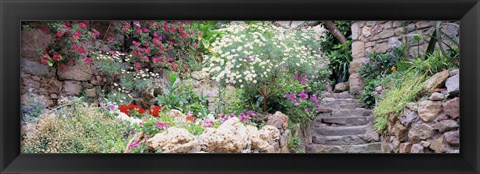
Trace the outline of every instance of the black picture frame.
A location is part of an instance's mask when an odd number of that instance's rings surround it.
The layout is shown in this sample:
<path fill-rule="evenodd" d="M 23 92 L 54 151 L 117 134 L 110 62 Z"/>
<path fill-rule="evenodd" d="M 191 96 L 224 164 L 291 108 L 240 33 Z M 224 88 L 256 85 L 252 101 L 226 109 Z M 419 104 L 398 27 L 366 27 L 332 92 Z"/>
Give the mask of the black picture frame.
<path fill-rule="evenodd" d="M 161 0 L 150 0 L 38 0 L 0 0 L 1 21 L 0 96 L 0 173 L 357 173 L 439 173 L 472 174 L 480 172 L 480 118 L 480 75 L 480 4 L 478 0 L 325 0 Z M 91 20 L 148 19 L 203 20 L 214 19 L 237 20 L 316 20 L 320 19 L 341 20 L 461 20 L 461 51 L 460 86 L 462 95 L 461 99 L 461 143 L 460 154 L 260 154 L 159 154 L 20 154 L 20 21 L 25 20 Z"/>

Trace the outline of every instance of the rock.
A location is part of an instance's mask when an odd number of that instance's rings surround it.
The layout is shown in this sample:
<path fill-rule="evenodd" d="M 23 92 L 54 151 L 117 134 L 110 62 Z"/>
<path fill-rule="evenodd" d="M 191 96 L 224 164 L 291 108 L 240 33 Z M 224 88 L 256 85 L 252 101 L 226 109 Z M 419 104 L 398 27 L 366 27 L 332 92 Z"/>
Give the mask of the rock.
<path fill-rule="evenodd" d="M 342 82 L 335 85 L 335 90 L 333 91 L 338 92 L 348 91 L 349 89 L 349 87 L 348 82 Z"/>
<path fill-rule="evenodd" d="M 355 41 L 353 42 L 352 43 L 352 56 L 354 59 L 357 58 L 364 57 L 365 55 L 365 46 L 363 41 Z"/>
<path fill-rule="evenodd" d="M 25 89 L 30 89 L 37 90 L 39 89 L 41 84 L 38 82 L 31 79 L 23 79 L 23 84 L 25 87 Z"/>
<path fill-rule="evenodd" d="M 90 78 L 90 83 L 94 85 L 99 85 L 101 83 L 102 79 L 102 77 L 98 75 L 94 76 L 92 76 L 91 80 Z"/>
<path fill-rule="evenodd" d="M 383 42 L 385 43 L 376 44 L 373 48 L 373 51 L 379 53 L 385 53 L 389 48 L 389 46 L 387 42 Z"/>
<path fill-rule="evenodd" d="M 455 69 L 450 71 L 449 72 L 449 77 L 451 77 L 457 75 L 459 73 L 459 69 Z"/>
<path fill-rule="evenodd" d="M 398 28 L 397 28 L 394 30 L 394 34 L 397 36 L 399 36 L 406 33 L 406 28 L 404 27 L 400 27 Z"/>
<path fill-rule="evenodd" d="M 85 89 L 85 93 L 87 97 L 96 97 L 96 89 L 95 88 L 91 88 L 89 89 Z"/>
<path fill-rule="evenodd" d="M 416 121 L 418 118 L 418 114 L 414 111 L 411 110 L 407 108 L 405 108 L 403 113 L 400 117 L 400 123 L 407 127 L 409 127 L 410 126 L 412 122 Z"/>
<path fill-rule="evenodd" d="M 376 86 L 378 87 L 374 87 L 376 88 L 374 89 L 376 93 L 380 94 L 383 90 L 383 86 Z"/>
<path fill-rule="evenodd" d="M 383 30 L 380 34 L 380 38 L 382 38 L 382 39 L 390 37 L 394 35 L 394 30 Z"/>
<path fill-rule="evenodd" d="M 68 67 L 65 71 L 59 70 L 58 69 L 57 73 L 59 80 L 68 80 L 83 81 L 87 81 L 91 79 L 93 74 L 91 66 L 83 61 L 84 60 L 80 60 L 73 66 Z"/>
<path fill-rule="evenodd" d="M 264 140 L 265 140 L 270 143 L 274 143 L 280 139 L 280 131 L 275 127 L 270 125 L 266 125 L 260 129 L 258 133 L 259 137 Z"/>
<path fill-rule="evenodd" d="M 459 108 L 460 110 L 459 101 L 459 97 L 456 97 L 443 103 L 443 109 L 445 113 L 449 116 L 453 118 L 457 118 L 460 117 L 460 113 Z"/>
<path fill-rule="evenodd" d="M 33 60 L 40 60 L 41 56 L 38 52 L 38 49 L 42 51 L 42 52 L 46 52 L 50 44 L 53 43 L 53 38 L 51 34 L 49 34 L 45 33 L 39 29 L 35 29 L 37 30 L 21 30 L 20 35 L 21 33 L 21 41 L 20 56 L 23 58 L 27 58 Z M 34 74 L 37 75 L 39 74 Z"/>
<path fill-rule="evenodd" d="M 422 145 L 418 144 L 413 144 L 411 147 L 410 153 L 424 153 L 424 147 Z"/>
<path fill-rule="evenodd" d="M 419 21 L 415 23 L 416 28 L 419 29 L 423 28 L 430 27 L 430 22 L 428 21 Z"/>
<path fill-rule="evenodd" d="M 40 63 L 41 62 L 35 61 L 27 60 L 23 58 L 21 62 L 22 72 L 30 74 L 37 76 L 48 77 L 53 77 L 54 75 L 54 71 L 50 70 L 48 66 Z"/>
<path fill-rule="evenodd" d="M 198 144 L 198 143 L 194 135 L 187 130 L 182 128 L 171 127 L 161 133 L 156 134 L 155 136 L 147 140 L 147 145 L 149 149 L 156 150 L 160 150 L 165 153 L 186 153 L 194 149 Z"/>
<path fill-rule="evenodd" d="M 82 90 L 81 82 L 75 81 L 65 81 L 63 85 L 63 94 L 68 95 L 80 95 L 80 94 Z"/>
<path fill-rule="evenodd" d="M 403 21 L 394 21 L 392 25 L 392 27 L 399 27 L 403 25 Z"/>
<path fill-rule="evenodd" d="M 195 71 L 190 74 L 193 79 L 199 80 L 203 80 L 209 78 L 210 74 L 204 71 Z"/>
<path fill-rule="evenodd" d="M 458 95 L 460 90 L 459 85 L 459 75 L 457 72 L 457 74 L 453 76 L 448 78 L 446 81 L 445 85 L 450 96 L 456 96 Z"/>
<path fill-rule="evenodd" d="M 433 92 L 429 98 L 429 100 L 434 101 L 440 101 L 444 99 L 445 97 L 442 93 L 436 92 L 434 92 L 434 94 Z"/>
<path fill-rule="evenodd" d="M 408 129 L 401 124 L 399 123 L 401 122 L 397 122 L 393 127 L 393 131 L 394 135 L 398 138 L 399 141 L 403 141 L 407 140 L 408 136 Z"/>
<path fill-rule="evenodd" d="M 276 127 L 278 129 L 286 129 L 288 128 L 288 124 L 289 118 L 288 116 L 284 114 L 279 111 L 276 111 L 274 115 L 270 116 L 269 117 L 267 122 L 266 125 L 270 125 Z"/>
<path fill-rule="evenodd" d="M 354 22 L 351 27 L 351 29 L 352 35 L 351 33 L 352 40 L 358 40 L 361 33 L 359 24 L 358 22 Z"/>
<path fill-rule="evenodd" d="M 418 124 L 413 124 L 411 129 L 410 129 L 408 133 L 408 137 L 409 141 L 414 142 L 418 142 L 422 140 L 424 140 L 433 136 L 434 132 L 434 128 L 431 126 L 427 124 L 423 123 L 416 123 Z"/>
<path fill-rule="evenodd" d="M 251 143 L 250 138 L 250 133 L 246 127 L 241 123 L 239 119 L 235 117 L 236 118 L 230 118 L 217 128 L 209 128 L 205 129 L 204 133 L 199 136 L 200 146 L 201 150 L 206 152 L 223 153 L 238 153 L 245 149 L 250 149 Z"/>
<path fill-rule="evenodd" d="M 432 76 L 427 80 L 424 83 L 425 88 L 429 90 L 432 90 L 441 86 L 442 86 L 447 79 L 449 75 L 449 74 L 448 70 L 446 70 L 439 72 Z"/>
<path fill-rule="evenodd" d="M 388 49 L 391 49 L 400 47 L 402 44 L 401 40 L 400 42 L 399 39 L 396 37 L 392 37 L 388 39 Z"/>
<path fill-rule="evenodd" d="M 185 115 L 180 111 L 175 109 L 171 109 L 169 112 L 169 115 L 175 117 L 185 117 Z"/>
<path fill-rule="evenodd" d="M 431 143 L 428 141 L 421 141 L 420 144 L 421 145 L 424 147 L 429 147 Z"/>
<path fill-rule="evenodd" d="M 438 101 L 433 101 L 425 100 L 418 103 L 418 114 L 421 119 L 426 122 L 429 122 L 435 119 L 442 110 L 442 102 Z"/>
<path fill-rule="evenodd" d="M 349 83 L 350 89 L 359 89 L 363 87 L 363 83 L 364 83 L 361 77 L 358 73 L 352 73 L 354 74 L 350 74 L 349 79 Z"/>
<path fill-rule="evenodd" d="M 407 142 L 405 143 L 401 143 L 399 146 L 399 153 L 410 153 L 412 145 L 412 144 Z"/>
<path fill-rule="evenodd" d="M 267 141 L 261 138 L 260 137 L 259 132 L 256 127 L 254 127 L 249 125 L 246 127 L 250 135 L 251 145 L 251 149 L 253 149 L 253 151 L 266 151 L 270 150 L 270 146 L 271 146 Z"/>
<path fill-rule="evenodd" d="M 364 26 L 362 29 L 362 35 L 365 37 L 369 37 L 371 34 L 372 27 L 370 26 Z"/>
<path fill-rule="evenodd" d="M 387 116 L 387 120 L 391 123 L 395 123 L 399 120 L 397 116 L 394 114 L 390 114 Z"/>
<path fill-rule="evenodd" d="M 417 103 L 413 102 L 409 102 L 411 103 L 407 103 L 406 106 L 407 108 L 413 111 L 418 111 L 418 107 Z"/>
<path fill-rule="evenodd" d="M 415 24 L 408 24 L 406 28 L 408 33 L 409 32 L 410 32 L 416 29 L 416 28 Z"/>
<path fill-rule="evenodd" d="M 441 132 L 445 132 L 459 127 L 459 125 L 456 121 L 452 120 L 443 120 L 441 121 L 436 124 L 436 128 Z"/>
<path fill-rule="evenodd" d="M 56 94 L 50 94 L 50 98 L 53 99 L 58 99 L 58 95 Z"/>
<path fill-rule="evenodd" d="M 443 135 L 442 137 L 438 138 L 433 141 L 432 142 L 430 145 L 430 149 L 434 150 L 436 154 L 437 153 L 442 153 L 446 152 L 446 148 L 444 140 L 444 139 Z"/>
<path fill-rule="evenodd" d="M 351 61 L 349 67 L 349 73 L 351 74 L 355 73 L 359 71 L 361 67 L 369 61 L 368 58 L 364 57 L 360 57 L 362 58 L 356 58 Z"/>
<path fill-rule="evenodd" d="M 459 146 L 460 144 L 460 137 L 459 137 L 460 135 L 458 130 L 456 131 L 454 131 L 448 132 L 444 134 L 445 138 L 445 139 L 447 142 L 449 144 L 453 146 Z"/>
<path fill-rule="evenodd" d="M 399 148 L 398 150 L 398 148 L 400 144 L 400 142 L 397 137 L 394 136 L 392 139 L 393 151 L 394 153 L 398 153 Z"/>

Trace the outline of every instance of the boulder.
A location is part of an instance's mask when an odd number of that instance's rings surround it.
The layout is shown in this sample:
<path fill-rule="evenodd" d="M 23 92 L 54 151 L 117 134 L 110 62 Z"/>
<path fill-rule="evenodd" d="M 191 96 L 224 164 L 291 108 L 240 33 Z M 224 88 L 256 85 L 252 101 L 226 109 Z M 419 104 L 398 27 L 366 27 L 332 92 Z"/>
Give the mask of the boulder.
<path fill-rule="evenodd" d="M 418 114 L 421 119 L 426 122 L 429 122 L 435 119 L 442 110 L 442 102 L 438 101 L 435 101 L 425 100 L 418 103 Z"/>
<path fill-rule="evenodd" d="M 355 41 L 353 42 L 352 43 L 352 56 L 355 60 L 355 58 L 364 57 L 365 55 L 365 45 L 363 41 Z"/>
<path fill-rule="evenodd" d="M 267 121 L 266 125 L 270 125 L 276 127 L 278 129 L 283 129 L 283 130 L 288 128 L 288 124 L 289 118 L 288 116 L 279 111 L 278 111 L 274 113 L 274 115 L 268 117 L 268 121 Z"/>
<path fill-rule="evenodd" d="M 427 80 L 424 83 L 425 88 L 429 90 L 433 90 L 434 89 L 442 86 L 447 79 L 449 75 L 449 71 L 448 70 L 444 70 L 444 71 L 439 72 L 432 76 Z"/>
<path fill-rule="evenodd" d="M 40 87 L 42 85 L 38 82 L 32 79 L 23 79 L 22 82 L 23 80 L 23 84 L 27 90 L 29 89 L 38 90 Z"/>
<path fill-rule="evenodd" d="M 417 103 L 413 102 L 410 102 L 406 104 L 406 107 L 411 110 L 414 111 L 418 111 L 418 107 Z"/>
<path fill-rule="evenodd" d="M 398 138 L 399 141 L 405 141 L 408 137 L 408 129 L 399 122 L 397 122 L 393 127 L 393 131 L 394 135 Z"/>
<path fill-rule="evenodd" d="M 456 131 L 447 132 L 444 134 L 446 142 L 451 145 L 454 146 L 459 146 L 460 144 L 460 134 L 458 130 Z"/>
<path fill-rule="evenodd" d="M 40 60 L 41 56 L 38 52 L 38 50 L 41 50 L 42 52 L 46 52 L 49 45 L 53 43 L 53 36 L 50 34 L 45 33 L 39 29 L 35 29 L 31 30 L 21 30 L 20 35 L 21 33 L 21 39 L 20 56 L 23 58 L 27 58 L 31 60 Z"/>
<path fill-rule="evenodd" d="M 53 70 L 49 69 L 50 68 L 46 65 L 42 64 L 38 61 L 29 60 L 25 59 L 22 59 L 21 64 L 21 71 L 25 73 L 31 74 L 36 76 L 40 76 L 53 77 L 55 74 Z"/>
<path fill-rule="evenodd" d="M 425 123 L 415 123 L 417 124 L 413 124 L 411 129 L 410 129 L 408 133 L 408 137 L 409 141 L 416 142 L 420 142 L 418 141 L 424 140 L 428 138 L 432 137 L 435 132 L 433 131 L 435 130 L 432 126 Z"/>
<path fill-rule="evenodd" d="M 245 149 L 250 149 L 251 143 L 249 139 L 249 132 L 246 127 L 242 124 L 238 118 L 234 117 L 229 119 L 226 121 L 216 129 L 214 128 L 209 128 L 205 129 L 204 133 L 199 136 L 200 146 L 202 151 L 208 152 L 221 153 L 238 153 Z"/>
<path fill-rule="evenodd" d="M 436 128 L 441 132 L 445 132 L 459 127 L 459 125 L 456 121 L 452 120 L 443 120 L 441 121 L 436 124 Z"/>
<path fill-rule="evenodd" d="M 85 93 L 87 97 L 96 97 L 96 89 L 95 88 L 91 88 L 89 89 L 85 89 Z"/>
<path fill-rule="evenodd" d="M 442 153 L 446 152 L 446 147 L 443 135 L 442 137 L 440 137 L 434 140 L 430 145 L 430 149 L 434 150 L 436 154 L 437 153 Z"/>
<path fill-rule="evenodd" d="M 349 89 L 349 87 L 348 82 L 342 82 L 337 84 L 336 83 L 334 90 L 335 92 L 339 92 L 348 91 Z"/>
<path fill-rule="evenodd" d="M 422 145 L 418 144 L 413 144 L 411 147 L 410 153 L 424 153 L 424 147 Z"/>
<path fill-rule="evenodd" d="M 194 135 L 187 130 L 182 128 L 171 127 L 161 133 L 156 134 L 155 136 L 147 140 L 147 148 L 154 150 L 160 150 L 165 153 L 186 153 L 192 150 L 194 150 L 198 143 Z"/>
<path fill-rule="evenodd" d="M 410 126 L 412 122 L 416 121 L 418 118 L 418 114 L 414 111 L 411 110 L 407 108 L 405 108 L 403 113 L 400 117 L 400 124 L 401 122 L 404 126 L 408 127 Z"/>
<path fill-rule="evenodd" d="M 57 73 L 59 80 L 68 80 L 83 81 L 87 81 L 91 79 L 92 77 L 93 72 L 92 71 L 91 65 L 90 65 L 86 63 L 82 60 L 78 60 L 74 66 L 70 66 L 64 71 L 61 70 L 57 70 Z"/>
<path fill-rule="evenodd" d="M 399 146 L 399 153 L 410 153 L 412 145 L 412 144 L 407 142 L 405 143 L 401 143 Z"/>
<path fill-rule="evenodd" d="M 459 97 L 456 97 L 443 103 L 443 109 L 445 113 L 449 116 L 453 118 L 457 118 L 460 117 L 460 112 Z"/>
<path fill-rule="evenodd" d="M 75 81 L 65 81 L 63 85 L 63 93 L 66 95 L 76 95 L 74 96 L 80 95 L 80 94 L 82 90 L 81 82 Z"/>
<path fill-rule="evenodd" d="M 458 95 L 460 90 L 459 85 L 459 75 L 457 72 L 457 74 L 453 76 L 448 78 L 445 83 L 446 89 L 447 87 L 447 91 L 449 94 L 449 96 L 456 96 Z"/>
<path fill-rule="evenodd" d="M 445 97 L 442 93 L 436 92 L 434 92 L 434 94 L 433 92 L 429 98 L 429 100 L 434 101 L 440 101 L 444 99 Z"/>

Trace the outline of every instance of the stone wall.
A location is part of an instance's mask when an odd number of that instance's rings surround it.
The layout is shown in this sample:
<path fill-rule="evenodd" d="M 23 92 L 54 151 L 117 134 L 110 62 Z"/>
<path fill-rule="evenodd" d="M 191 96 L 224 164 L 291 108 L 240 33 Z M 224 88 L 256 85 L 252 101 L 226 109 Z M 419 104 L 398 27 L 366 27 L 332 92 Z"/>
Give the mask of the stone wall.
<path fill-rule="evenodd" d="M 369 61 L 368 54 L 370 52 L 384 53 L 391 50 L 395 47 L 400 46 L 402 42 L 406 41 L 405 35 L 412 34 L 424 34 L 431 35 L 434 30 L 435 21 L 430 22 L 428 21 L 356 21 L 351 25 L 352 37 L 352 55 L 353 59 L 350 65 L 349 74 L 350 72 L 349 81 L 350 89 L 358 89 L 363 87 L 364 83 L 358 72 L 362 65 Z M 412 55 L 416 55 L 419 47 L 421 55 L 426 50 L 430 37 L 425 37 L 419 42 L 412 42 L 411 48 L 409 54 Z"/>
<path fill-rule="evenodd" d="M 445 70 L 433 76 L 425 82 L 434 85 L 429 94 L 419 101 L 415 103 L 409 103 L 400 117 L 392 115 L 388 118 L 388 123 L 387 134 L 383 137 L 382 144 L 382 151 L 386 153 L 459 153 L 460 138 L 459 127 L 460 112 L 459 109 L 460 104 L 459 93 L 459 74 L 458 70 L 449 71 Z"/>

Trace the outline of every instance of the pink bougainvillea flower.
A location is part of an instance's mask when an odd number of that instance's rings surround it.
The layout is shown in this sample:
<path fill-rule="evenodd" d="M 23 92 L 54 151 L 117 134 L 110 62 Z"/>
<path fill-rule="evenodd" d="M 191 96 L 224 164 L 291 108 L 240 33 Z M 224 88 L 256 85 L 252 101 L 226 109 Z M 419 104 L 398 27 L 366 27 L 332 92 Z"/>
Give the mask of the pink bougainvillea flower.
<path fill-rule="evenodd" d="M 156 63 L 160 61 L 161 61 L 162 58 L 160 57 L 155 57 L 151 60 L 154 60 L 152 61 Z"/>
<path fill-rule="evenodd" d="M 299 97 L 303 99 L 309 98 L 307 97 L 309 96 L 305 93 L 302 93 L 298 94 Z"/>
<path fill-rule="evenodd" d="M 141 27 L 140 22 L 139 21 L 135 21 L 133 22 L 135 26 L 140 27 Z"/>
<path fill-rule="evenodd" d="M 67 70 L 67 66 L 66 66 L 63 64 L 61 64 L 60 67 L 61 71 L 65 72 Z"/>
<path fill-rule="evenodd" d="M 56 33 L 57 37 L 62 37 L 63 33 L 61 29 L 60 31 L 59 28 Z"/>
<path fill-rule="evenodd" d="M 314 105 L 318 108 L 320 108 L 320 104 L 316 103 L 318 104 Z"/>
<path fill-rule="evenodd" d="M 308 113 L 310 111 L 308 109 L 304 109 L 306 110 L 304 111 Z"/>
<path fill-rule="evenodd" d="M 160 122 L 156 122 L 156 126 L 161 127 L 159 128 L 165 129 L 168 125 L 168 123 Z"/>
<path fill-rule="evenodd" d="M 302 80 L 301 83 L 302 85 L 306 85 L 307 82 L 304 80 Z"/>
<path fill-rule="evenodd" d="M 72 37 L 74 39 L 79 39 L 77 38 L 81 37 L 81 32 L 80 31 L 76 31 Z"/>
<path fill-rule="evenodd" d="M 68 64 L 71 66 L 75 65 L 74 64 L 74 61 L 73 60 L 69 60 Z"/>
<path fill-rule="evenodd" d="M 139 68 L 143 65 L 139 62 L 138 62 L 134 65 L 138 68 Z"/>
<path fill-rule="evenodd" d="M 198 48 L 198 43 L 195 43 L 193 44 L 194 48 Z"/>
<path fill-rule="evenodd" d="M 44 58 L 41 58 L 40 61 L 42 64 L 48 64 L 48 60 Z"/>
<path fill-rule="evenodd" d="M 312 101 L 317 102 L 318 102 L 318 97 L 317 99 L 316 95 L 313 95 L 310 97 Z"/>
<path fill-rule="evenodd" d="M 87 25 L 84 23 L 79 23 L 80 28 L 83 29 L 87 28 Z"/>
<path fill-rule="evenodd" d="M 92 63 L 92 59 L 88 57 L 87 58 L 86 57 L 84 61 L 86 62 L 84 63 L 91 64 Z"/>
<path fill-rule="evenodd" d="M 144 28 L 143 31 L 143 32 L 148 33 L 150 30 L 148 28 Z"/>
<path fill-rule="evenodd" d="M 52 57 L 54 58 L 52 59 L 57 61 L 61 60 L 62 56 L 58 54 L 56 54 Z"/>
<path fill-rule="evenodd" d="M 138 33 L 142 33 L 142 29 L 138 29 L 134 32 Z"/>
<path fill-rule="evenodd" d="M 132 142 L 128 147 L 128 150 L 130 150 L 137 147 L 142 143 L 138 142 L 134 142 L 136 141 Z"/>
<path fill-rule="evenodd" d="M 109 37 L 107 41 L 110 43 L 114 42 L 115 38 L 113 37 Z"/>
<path fill-rule="evenodd" d="M 134 47 L 139 47 L 140 45 L 141 44 L 135 41 L 131 42 L 136 46 Z"/>

